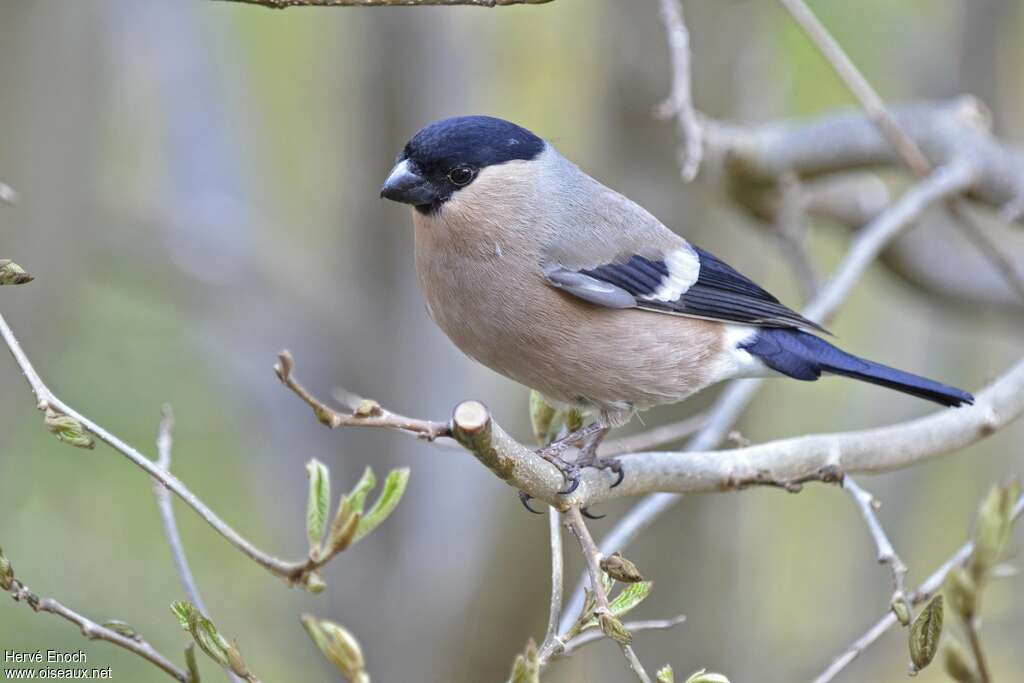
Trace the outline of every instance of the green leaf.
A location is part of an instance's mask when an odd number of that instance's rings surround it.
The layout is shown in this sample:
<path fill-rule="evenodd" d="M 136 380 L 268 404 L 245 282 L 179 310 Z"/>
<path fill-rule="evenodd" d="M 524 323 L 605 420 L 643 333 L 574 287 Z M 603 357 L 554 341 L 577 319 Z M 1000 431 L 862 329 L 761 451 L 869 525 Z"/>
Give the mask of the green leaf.
<path fill-rule="evenodd" d="M 653 585 L 653 581 L 643 581 L 636 583 L 629 584 L 610 602 L 610 607 L 613 614 L 618 617 L 624 616 L 626 614 L 647 598 Z"/>
<path fill-rule="evenodd" d="M 603 633 L 617 642 L 621 644 L 630 644 L 632 637 L 630 632 L 621 621 L 614 616 L 605 612 L 601 612 L 598 617 L 598 622 Z"/>
<path fill-rule="evenodd" d="M 200 675 L 195 654 L 195 643 L 189 643 L 185 649 L 185 656 L 186 666 L 189 676 L 190 683 L 200 683 Z"/>
<path fill-rule="evenodd" d="M 939 594 L 932 598 L 911 625 L 909 645 L 912 664 L 918 671 L 929 665 L 937 652 L 942 631 L 943 621 L 943 596 Z"/>
<path fill-rule="evenodd" d="M 309 482 L 309 488 L 306 521 L 307 533 L 311 554 L 319 554 L 320 544 L 329 512 L 331 499 L 329 473 L 327 467 L 315 459 L 311 459 L 306 466 Z"/>
<path fill-rule="evenodd" d="M 943 647 L 943 657 L 945 670 L 951 678 L 960 683 L 978 683 L 978 678 L 971 663 L 968 654 L 961 644 L 955 638 L 949 638 Z"/>
<path fill-rule="evenodd" d="M 0 589 L 8 590 L 13 586 L 14 580 L 14 575 L 13 568 L 10 562 L 3 552 L 2 548 L 0 548 Z"/>
<path fill-rule="evenodd" d="M 946 586 L 946 593 L 953 611 L 964 621 L 969 621 L 976 615 L 979 590 L 969 572 L 964 569 L 956 569 L 947 577 Z"/>
<path fill-rule="evenodd" d="M 528 642 L 525 652 L 517 655 L 514 661 L 512 672 L 510 676 L 510 683 L 539 683 L 540 666 L 539 663 L 539 655 L 535 641 L 531 638 Z"/>
<path fill-rule="evenodd" d="M 730 683 L 727 677 L 718 673 L 708 673 L 703 668 L 693 674 L 687 679 L 686 683 Z"/>
<path fill-rule="evenodd" d="M 400 468 L 390 472 L 385 480 L 381 493 L 370 510 L 360 520 L 355 534 L 354 541 L 359 540 L 367 535 L 391 515 L 398 504 L 407 486 L 410 474 L 410 468 Z"/>
<path fill-rule="evenodd" d="M 178 601 L 171 604 L 171 610 L 178 620 L 183 629 L 189 632 L 200 649 L 219 665 L 230 670 L 239 676 L 250 679 L 251 675 L 248 670 L 237 647 L 222 636 L 211 621 L 201 614 L 197 608 L 189 602 Z"/>
<path fill-rule="evenodd" d="M 535 390 L 531 390 L 529 396 L 529 410 L 533 435 L 539 445 L 546 445 L 551 439 L 553 428 L 557 429 L 555 421 L 558 411 L 546 401 L 542 394 Z"/>
<path fill-rule="evenodd" d="M 980 507 L 974 533 L 974 549 L 967 564 L 976 585 L 981 586 L 988 577 L 989 572 L 998 562 L 1004 552 L 1009 541 L 1013 526 L 1012 509 L 1020 495 L 1020 482 L 1014 481 L 1007 485 L 993 487 Z"/>
<path fill-rule="evenodd" d="M 141 640 L 141 638 L 137 631 L 129 624 L 121 620 L 112 619 L 104 622 L 101 625 L 125 637 L 136 641 Z"/>
<path fill-rule="evenodd" d="M 303 614 L 300 619 L 303 625 L 318 648 L 327 659 L 338 668 L 343 675 L 351 681 L 369 681 L 362 652 L 358 642 L 348 630 L 333 622 L 318 619 L 308 614 Z"/>
<path fill-rule="evenodd" d="M 671 665 L 666 665 L 656 672 L 656 679 L 658 683 L 674 683 L 675 679 L 674 676 L 674 672 Z"/>
<path fill-rule="evenodd" d="M 92 449 L 96 444 L 81 422 L 72 417 L 58 413 L 48 407 L 45 414 L 44 421 L 48 429 L 61 441 L 78 448 Z"/>
<path fill-rule="evenodd" d="M 19 285 L 31 282 L 34 278 L 21 268 L 18 264 L 6 259 L 0 259 L 0 285 Z"/>
<path fill-rule="evenodd" d="M 348 495 L 353 511 L 362 514 L 364 510 L 366 498 L 376 485 L 376 477 L 371 468 L 366 467 L 360 479 L 352 490 Z"/>
<path fill-rule="evenodd" d="M 352 544 L 362 515 L 354 510 L 349 496 L 343 495 L 334 519 L 332 523 L 328 541 L 327 556 L 332 556 L 344 550 Z"/>

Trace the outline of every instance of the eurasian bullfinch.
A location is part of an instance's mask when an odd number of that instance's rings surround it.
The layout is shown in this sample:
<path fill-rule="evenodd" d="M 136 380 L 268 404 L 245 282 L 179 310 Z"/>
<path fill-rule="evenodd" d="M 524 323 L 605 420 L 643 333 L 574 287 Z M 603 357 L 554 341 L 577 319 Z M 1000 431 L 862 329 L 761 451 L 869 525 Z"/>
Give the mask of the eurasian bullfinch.
<path fill-rule="evenodd" d="M 814 381 L 824 373 L 856 378 L 951 407 L 974 401 L 968 392 L 845 353 L 815 334 L 826 330 L 780 303 L 777 298 L 715 256 L 678 236 L 642 207 L 590 177 L 538 136 L 508 121 L 483 115 L 444 119 L 419 130 L 405 146 L 381 191 L 383 197 L 412 206 L 417 274 L 430 316 L 464 353 L 497 372 L 538 391 L 555 404 L 573 406 L 595 415 L 597 420 L 562 442 L 582 446 L 574 463 L 561 460 L 558 448 L 542 453 L 563 471 L 573 490 L 581 466 L 609 468 L 623 476 L 617 463 L 596 458 L 597 445 L 611 427 L 626 423 L 635 411 L 682 400 L 714 383 L 738 377 L 784 377 Z"/>

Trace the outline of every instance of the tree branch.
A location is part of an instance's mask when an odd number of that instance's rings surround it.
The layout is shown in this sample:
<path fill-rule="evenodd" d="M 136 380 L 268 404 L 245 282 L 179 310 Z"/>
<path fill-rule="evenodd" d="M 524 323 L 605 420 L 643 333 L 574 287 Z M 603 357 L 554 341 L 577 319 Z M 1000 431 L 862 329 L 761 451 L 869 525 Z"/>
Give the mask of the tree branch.
<path fill-rule="evenodd" d="M 164 530 L 178 574 L 188 601 L 196 607 L 200 613 L 209 618 L 209 613 L 206 608 L 190 568 L 177 525 L 170 493 L 164 485 L 154 478 L 153 489 Z M 164 405 L 156 442 L 158 457 L 157 465 L 166 472 L 170 472 L 172 455 L 174 416 L 170 405 Z M 226 667 L 223 671 L 229 680 L 238 683 L 243 680 Z"/>
<path fill-rule="evenodd" d="M 75 419 L 90 433 L 124 456 L 167 489 L 174 493 L 230 543 L 259 565 L 293 585 L 303 585 L 310 573 L 323 564 L 309 559 L 296 562 L 287 562 L 263 552 L 243 537 L 217 515 L 178 479 L 136 449 L 60 400 L 44 383 L 24 352 L 4 317 L 0 313 L 0 334 L 23 374 L 37 400 L 37 408 L 42 411 L 50 410 Z"/>
<path fill-rule="evenodd" d="M 561 513 L 553 507 L 548 507 L 552 569 L 552 584 L 548 622 L 544 639 L 538 651 L 538 658 L 540 662 L 545 662 L 555 654 L 565 651 L 565 645 L 559 637 L 558 629 L 563 597 L 564 571 L 564 561 L 561 532 Z"/>
<path fill-rule="evenodd" d="M 678 133 L 682 139 L 679 155 L 682 181 L 690 182 L 697 177 L 703 155 L 703 136 L 700 118 L 694 107 L 692 94 L 691 59 L 689 34 L 685 22 L 681 0 L 659 0 L 660 14 L 666 31 L 672 66 L 672 84 L 669 97 L 661 104 L 657 111 L 659 118 L 666 119 L 675 118 Z"/>
<path fill-rule="evenodd" d="M 848 491 L 860 510 L 877 548 L 877 559 L 879 563 L 888 566 L 892 576 L 892 581 L 894 589 L 890 605 L 902 604 L 906 611 L 908 625 L 912 614 L 912 606 L 906 593 L 905 586 L 905 579 L 908 572 L 908 568 L 897 554 L 878 518 L 876 510 L 879 503 L 870 493 L 859 486 L 852 477 L 845 477 L 843 481 L 843 488 Z"/>
<path fill-rule="evenodd" d="M 292 7 L 382 7 L 405 6 L 470 6 L 491 8 L 503 6 L 545 4 L 554 0 L 221 0 L 226 1 L 263 6 L 272 9 L 286 9 Z"/>
<path fill-rule="evenodd" d="M 600 624 L 603 617 L 615 619 L 610 608 L 608 596 L 603 583 L 600 562 L 602 555 L 593 540 L 587 528 L 579 508 L 571 506 L 566 513 L 566 524 L 577 538 L 587 566 L 590 577 L 592 590 L 596 604 L 595 613 Z M 648 675 L 629 643 L 620 640 L 616 640 L 631 669 L 641 683 L 651 683 Z"/>
<path fill-rule="evenodd" d="M 51 598 L 40 598 L 34 594 L 19 580 L 14 578 L 9 593 L 16 602 L 24 602 L 34 611 L 54 614 L 78 626 L 83 636 L 90 640 L 103 640 L 135 654 L 151 663 L 181 683 L 192 683 L 188 674 L 176 666 L 139 636 L 131 637 L 96 623 Z"/>
<path fill-rule="evenodd" d="M 931 164 L 919 146 L 900 126 L 877 93 L 831 34 L 809 8 L 803 0 L 779 0 L 816 45 L 839 76 L 858 100 L 870 119 L 876 124 L 906 165 L 919 177 L 925 177 L 931 170 Z M 950 198 L 946 201 L 950 213 L 975 247 L 990 263 L 1024 301 L 1024 281 L 1013 266 L 978 227 L 964 210 L 958 199 Z M 1017 205 L 1021 197 L 1010 199 L 1004 207 Z"/>
<path fill-rule="evenodd" d="M 891 610 L 870 628 L 845 651 L 834 659 L 832 663 L 819 676 L 814 679 L 812 683 L 829 683 L 855 659 L 899 621 Z M 943 585 L 948 574 L 955 568 L 962 565 L 973 552 L 973 542 L 967 542 L 957 550 L 951 558 L 928 577 L 918 588 L 910 598 L 913 605 L 918 605 L 930 599 Z M 1024 512 L 1024 495 L 1016 501 L 1011 517 L 1012 521 L 1018 519 Z"/>

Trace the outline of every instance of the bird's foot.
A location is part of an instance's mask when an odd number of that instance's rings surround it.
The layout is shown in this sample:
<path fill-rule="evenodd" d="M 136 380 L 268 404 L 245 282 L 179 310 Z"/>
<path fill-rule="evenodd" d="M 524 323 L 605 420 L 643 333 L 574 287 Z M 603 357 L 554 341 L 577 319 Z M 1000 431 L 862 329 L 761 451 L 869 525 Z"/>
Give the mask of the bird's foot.
<path fill-rule="evenodd" d="M 624 469 L 621 462 L 616 458 L 604 458 L 597 455 L 595 447 L 590 453 L 582 453 L 576 462 L 577 466 L 581 468 L 586 467 L 591 467 L 600 470 L 609 470 L 618 476 L 615 481 L 609 488 L 614 488 L 621 484 L 624 478 Z"/>
<path fill-rule="evenodd" d="M 620 484 L 624 475 L 621 464 L 615 458 L 602 458 L 597 455 L 598 446 L 610 429 L 604 420 L 598 420 L 538 450 L 537 454 L 553 465 L 562 473 L 567 485 L 559 494 L 568 495 L 575 491 L 580 483 L 580 474 L 583 467 L 591 467 L 599 469 L 610 469 L 619 475 L 612 488 Z M 566 461 L 562 455 L 569 447 L 579 445 L 579 452 L 574 461 Z"/>
<path fill-rule="evenodd" d="M 571 494 L 580 484 L 580 469 L 575 461 L 568 461 L 560 456 L 571 444 L 565 442 L 567 437 L 535 452 L 560 471 L 566 483 L 566 488 L 557 492 L 563 495 Z"/>

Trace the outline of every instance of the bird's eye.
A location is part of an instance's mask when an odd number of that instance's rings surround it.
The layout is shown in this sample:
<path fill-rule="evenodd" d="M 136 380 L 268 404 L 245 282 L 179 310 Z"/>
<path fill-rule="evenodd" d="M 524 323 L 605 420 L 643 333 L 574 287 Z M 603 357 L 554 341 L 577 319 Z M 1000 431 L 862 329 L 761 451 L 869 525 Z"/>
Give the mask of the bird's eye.
<path fill-rule="evenodd" d="M 454 184 L 461 187 L 470 183 L 473 179 L 475 175 L 475 171 L 471 167 L 465 166 L 457 166 L 449 171 L 448 176 L 449 180 Z"/>

